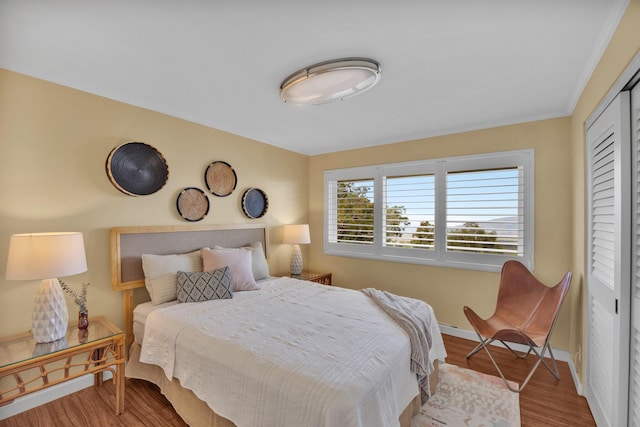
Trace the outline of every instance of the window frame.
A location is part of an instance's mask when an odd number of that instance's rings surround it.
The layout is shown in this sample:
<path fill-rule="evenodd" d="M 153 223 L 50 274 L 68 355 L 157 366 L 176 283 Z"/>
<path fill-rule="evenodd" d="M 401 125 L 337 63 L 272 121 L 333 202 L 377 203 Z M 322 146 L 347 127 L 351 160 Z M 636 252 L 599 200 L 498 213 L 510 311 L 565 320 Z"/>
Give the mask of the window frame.
<path fill-rule="evenodd" d="M 529 268 L 533 270 L 534 250 L 534 149 L 519 150 L 453 157 L 329 170 L 324 172 L 324 255 L 362 258 L 385 261 L 487 271 L 499 271 L 505 261 L 512 259 L 520 261 Z M 447 204 L 447 173 L 512 168 L 522 168 L 520 176 L 523 191 L 522 205 L 523 239 L 521 256 L 456 252 L 447 250 L 446 240 Z M 385 242 L 383 219 L 385 211 L 383 182 L 386 177 L 394 177 L 433 174 L 435 178 L 435 246 L 433 250 L 387 246 Z M 333 242 L 329 240 L 330 230 L 329 215 L 337 210 L 337 193 L 332 193 L 332 186 L 337 189 L 337 181 L 348 181 L 369 180 L 374 181 L 374 245 L 368 245 Z"/>

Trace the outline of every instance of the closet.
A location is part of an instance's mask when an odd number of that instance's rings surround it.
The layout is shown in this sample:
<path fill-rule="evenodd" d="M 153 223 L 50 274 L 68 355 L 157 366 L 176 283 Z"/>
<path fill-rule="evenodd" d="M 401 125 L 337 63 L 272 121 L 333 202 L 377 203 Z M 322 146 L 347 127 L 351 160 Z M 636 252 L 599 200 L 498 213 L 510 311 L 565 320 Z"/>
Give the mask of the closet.
<path fill-rule="evenodd" d="M 587 126 L 587 262 L 585 306 L 586 319 L 585 366 L 584 391 L 598 426 L 640 426 L 640 85 L 636 84 L 640 74 L 636 74 Z"/>

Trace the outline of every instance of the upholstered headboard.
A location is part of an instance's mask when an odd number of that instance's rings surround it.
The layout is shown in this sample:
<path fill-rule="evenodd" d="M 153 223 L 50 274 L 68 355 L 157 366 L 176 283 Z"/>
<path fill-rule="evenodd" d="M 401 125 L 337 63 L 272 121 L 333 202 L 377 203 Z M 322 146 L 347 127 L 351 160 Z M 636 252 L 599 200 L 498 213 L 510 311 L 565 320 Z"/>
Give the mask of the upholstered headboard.
<path fill-rule="evenodd" d="M 230 225 L 205 225 L 117 227 L 110 230 L 111 281 L 113 290 L 123 292 L 125 332 L 127 352 L 133 340 L 133 311 L 134 305 L 133 290 L 145 286 L 141 254 L 156 254 L 160 255 L 186 253 L 205 247 L 221 246 L 226 247 L 241 247 L 260 241 L 265 249 L 265 256 L 268 256 L 268 237 L 266 225 L 262 224 L 234 224 Z"/>

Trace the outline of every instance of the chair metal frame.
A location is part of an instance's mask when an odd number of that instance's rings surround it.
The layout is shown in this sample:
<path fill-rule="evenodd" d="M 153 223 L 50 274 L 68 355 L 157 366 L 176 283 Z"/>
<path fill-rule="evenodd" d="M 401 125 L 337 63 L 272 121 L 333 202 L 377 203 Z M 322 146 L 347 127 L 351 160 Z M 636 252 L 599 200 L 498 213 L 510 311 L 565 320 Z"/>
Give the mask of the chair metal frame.
<path fill-rule="evenodd" d="M 498 311 L 498 306 L 496 306 L 496 313 L 486 320 L 480 318 L 474 311 L 465 305 L 464 312 L 481 342 L 465 357 L 469 359 L 482 349 L 484 349 L 508 389 L 513 392 L 520 393 L 528 383 L 541 362 L 556 380 L 560 379 L 558 367 L 550 345 L 550 340 L 558 318 L 561 307 L 570 285 L 572 273 L 570 271 L 565 274 L 560 282 L 553 287 L 549 288 L 549 291 L 559 290 L 557 298 L 553 319 L 548 330 L 542 346 L 538 345 L 528 334 L 527 330 L 511 324 L 509 328 L 497 329 L 492 336 L 483 337 L 478 327 L 482 323 L 486 324 L 492 320 Z M 524 359 L 532 353 L 536 355 L 537 360 L 522 385 L 517 388 L 512 387 L 487 347 L 498 340 L 519 359 Z M 531 279 L 543 286 L 519 261 L 508 261 L 503 265 L 500 288 L 504 287 L 505 273 L 506 269 L 513 268 L 517 263 L 517 268 L 526 270 Z M 526 353 L 514 350 L 508 343 L 514 344 L 527 345 L 529 349 Z M 553 365 L 553 370 L 545 359 L 545 355 L 548 351 Z M 541 301 L 536 308 L 540 307 Z"/>

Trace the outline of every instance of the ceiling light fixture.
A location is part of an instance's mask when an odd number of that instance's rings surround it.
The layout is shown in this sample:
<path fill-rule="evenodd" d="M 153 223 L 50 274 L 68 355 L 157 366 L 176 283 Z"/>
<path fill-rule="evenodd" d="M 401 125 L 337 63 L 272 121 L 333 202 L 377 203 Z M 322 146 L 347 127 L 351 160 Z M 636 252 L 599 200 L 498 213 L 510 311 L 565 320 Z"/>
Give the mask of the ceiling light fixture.
<path fill-rule="evenodd" d="M 294 73 L 285 79 L 280 86 L 280 94 L 285 102 L 297 105 L 316 105 L 344 99 L 362 93 L 377 84 L 381 77 L 381 71 L 380 64 L 370 59 L 362 58 L 344 58 L 319 63 L 305 68 Z"/>

